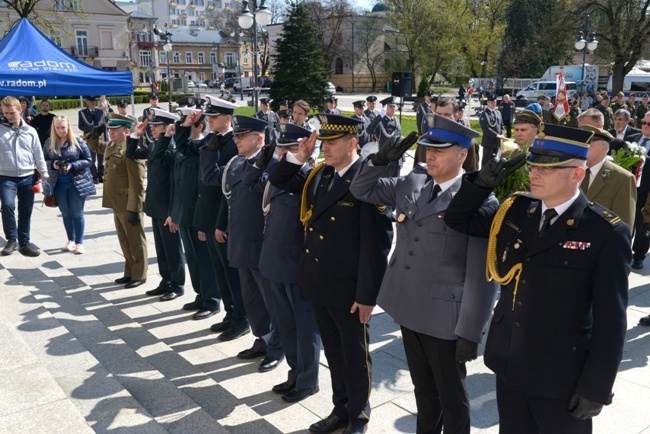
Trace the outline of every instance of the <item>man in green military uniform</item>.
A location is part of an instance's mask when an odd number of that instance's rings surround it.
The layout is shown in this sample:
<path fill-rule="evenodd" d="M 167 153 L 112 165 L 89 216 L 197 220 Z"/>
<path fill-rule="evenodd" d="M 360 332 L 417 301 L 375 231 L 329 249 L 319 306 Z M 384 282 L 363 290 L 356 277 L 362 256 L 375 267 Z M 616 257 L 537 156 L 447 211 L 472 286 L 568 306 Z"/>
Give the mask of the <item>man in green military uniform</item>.
<path fill-rule="evenodd" d="M 642 127 L 641 123 L 646 114 L 649 110 L 648 106 L 648 102 L 649 98 L 647 94 L 643 94 L 641 102 L 636 109 L 635 114 L 635 120 L 636 118 L 635 126 L 640 129 Z"/>
<path fill-rule="evenodd" d="M 148 257 L 142 211 L 144 199 L 144 164 L 138 160 L 133 160 L 126 157 L 126 139 L 129 135 L 132 124 L 132 119 L 118 114 L 110 114 L 107 127 L 109 131 L 110 142 L 101 142 L 89 145 L 92 151 L 104 155 L 105 174 L 102 207 L 113 209 L 115 226 L 123 255 L 126 261 L 123 277 L 116 279 L 114 283 L 125 284 L 125 288 L 133 288 L 141 285 L 146 282 L 148 263 Z"/>
<path fill-rule="evenodd" d="M 576 92 L 570 101 L 570 109 L 568 114 L 566 118 L 566 125 L 568 126 L 578 128 L 578 117 L 581 113 L 580 104 L 580 98 Z"/>
<path fill-rule="evenodd" d="M 622 91 L 617 94 L 617 95 L 614 100 L 611 104 L 610 107 L 613 113 L 616 113 L 618 110 L 623 109 L 630 111 L 628 112 L 633 112 L 629 105 L 625 102 L 625 96 L 623 92 Z"/>
<path fill-rule="evenodd" d="M 606 95 L 604 95 L 600 104 L 596 108 L 603 114 L 604 120 L 603 129 L 608 130 L 612 129 L 614 126 L 614 113 L 611 107 L 609 107 L 610 103 L 610 98 Z"/>

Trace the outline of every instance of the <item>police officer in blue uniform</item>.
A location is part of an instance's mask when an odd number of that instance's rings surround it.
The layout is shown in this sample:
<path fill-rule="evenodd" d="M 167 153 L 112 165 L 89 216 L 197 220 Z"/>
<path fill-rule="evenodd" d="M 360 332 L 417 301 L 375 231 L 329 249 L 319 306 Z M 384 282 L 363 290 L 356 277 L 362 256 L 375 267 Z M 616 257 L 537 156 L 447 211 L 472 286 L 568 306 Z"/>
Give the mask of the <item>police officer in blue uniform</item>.
<path fill-rule="evenodd" d="M 489 330 L 484 357 L 487 367 L 496 373 L 500 433 L 592 433 L 592 417 L 599 414 L 603 406 L 612 403 L 612 389 L 625 342 L 627 297 L 631 255 L 629 227 L 616 215 L 598 204 L 589 202 L 579 188 L 586 171 L 588 144 L 593 132 L 562 126 L 544 124 L 542 133 L 535 139 L 527 157 L 520 155 L 509 161 L 493 159 L 479 171 L 466 175 L 461 188 L 447 208 L 445 222 L 454 229 L 471 235 L 489 237 L 488 276 L 501 284 L 501 292 Z M 493 188 L 522 164 L 525 157 L 530 168 L 531 194 L 517 194 L 506 200 L 496 212 L 484 212 L 480 207 Z"/>
<path fill-rule="evenodd" d="M 394 97 L 390 96 L 380 101 L 382 105 L 382 109 L 379 114 L 367 127 L 367 132 L 378 139 L 382 136 L 392 136 L 401 137 L 401 126 L 399 121 L 395 116 L 396 103 Z"/>
<path fill-rule="evenodd" d="M 444 432 L 470 434 L 469 401 L 465 387 L 466 370 L 465 363 L 477 358 L 477 348 L 482 339 L 496 298 L 497 284 L 485 280 L 486 240 L 469 236 L 449 229 L 444 223 L 445 209 L 461 185 L 463 171 L 462 167 L 472 141 L 478 134 L 450 119 L 430 113 L 425 116 L 425 124 L 429 127 L 425 136 L 418 144 L 425 147 L 428 166 L 419 165 L 407 176 L 393 177 L 389 169 L 417 140 L 416 132 L 392 146 L 381 148 L 377 154 L 370 155 L 354 179 L 350 188 L 355 197 L 371 203 L 384 203 L 397 208 L 397 244 L 377 298 L 379 305 L 400 325 L 410 374 L 414 385 L 417 408 L 417 432 L 427 433 Z M 481 211 L 488 212 L 498 207 L 498 202 L 492 193 L 481 206 Z"/>
<path fill-rule="evenodd" d="M 353 109 L 355 113 L 352 117 L 360 122 L 359 127 L 358 144 L 361 149 L 364 145 L 372 141 L 372 136 L 366 131 L 370 123 L 367 117 L 364 116 L 365 103 L 364 100 L 353 101 Z"/>
<path fill-rule="evenodd" d="M 367 106 L 369 107 L 364 110 L 364 116 L 366 116 L 370 122 L 379 114 L 379 111 L 375 109 L 375 105 L 377 100 L 377 96 L 367 96 L 366 98 Z"/>
<path fill-rule="evenodd" d="M 335 96 L 331 95 L 325 99 L 326 104 L 327 108 L 322 112 L 325 114 L 332 114 L 341 115 L 340 111 L 337 107 L 337 103 L 338 99 Z"/>
<path fill-rule="evenodd" d="M 260 257 L 259 266 L 261 273 L 270 280 L 274 305 L 280 334 L 287 361 L 290 367 L 287 381 L 273 387 L 273 391 L 282 395 L 282 399 L 287 402 L 297 402 L 319 391 L 318 374 L 321 342 L 312 302 L 303 298 L 298 281 L 299 260 L 304 238 L 304 229 L 300 221 L 299 214 L 301 196 L 273 186 L 267 182 L 264 189 L 263 209 L 265 216 L 264 240 Z M 279 159 L 288 152 L 298 152 L 298 140 L 309 138 L 311 131 L 293 124 L 279 124 L 277 143 Z M 251 185 L 257 182 L 266 166 L 271 160 L 274 147 L 269 147 L 259 154 L 255 164 L 247 169 L 243 183 Z M 309 166 L 304 164 L 302 171 L 308 170 Z"/>
<path fill-rule="evenodd" d="M 147 184 L 143 209 L 144 213 L 151 217 L 159 273 L 162 279 L 157 287 L 145 293 L 151 296 L 161 296 L 160 301 L 169 301 L 183 295 L 185 279 L 185 257 L 182 248 L 180 234 L 171 219 L 171 192 L 173 157 L 174 150 L 171 141 L 173 134 L 173 124 L 179 118 L 175 114 L 159 109 L 154 109 L 154 113 L 151 118 L 137 124 L 135 130 L 127 140 L 126 157 L 137 160 L 147 160 Z M 155 140 L 146 147 L 138 147 L 145 130 L 149 123 Z"/>
<path fill-rule="evenodd" d="M 268 124 L 270 129 L 275 129 L 279 121 L 278 117 L 275 112 L 274 112 L 269 109 L 269 105 L 270 101 L 269 98 L 259 98 L 260 107 L 260 111 L 257 112 L 254 117 L 264 121 Z"/>
<path fill-rule="evenodd" d="M 277 367 L 285 355 L 277 327 L 277 323 L 271 292 L 270 281 L 259 271 L 259 259 L 262 247 L 264 226 L 264 216 L 262 210 L 263 189 L 268 176 L 267 172 L 262 172 L 255 182 L 243 182 L 245 176 L 252 168 L 255 158 L 265 142 L 265 134 L 268 124 L 263 120 L 246 116 L 235 115 L 233 119 L 235 140 L 239 154 L 230 160 L 225 167 L 218 164 L 220 151 L 202 150 L 202 181 L 209 185 L 221 185 L 228 201 L 229 217 L 229 233 L 228 258 L 231 266 L 238 268 L 242 293 L 249 322 L 253 333 L 257 338 L 252 347 L 239 353 L 238 358 L 246 360 L 265 356 L 258 367 L 259 372 L 267 372 Z M 267 170 L 273 167 L 272 161 Z"/>
<path fill-rule="evenodd" d="M 378 206 L 359 201 L 349 191 L 350 184 L 362 162 L 357 153 L 358 120 L 337 115 L 319 114 L 320 130 L 312 133 L 308 140 L 301 141 L 296 155 L 287 153 L 270 174 L 269 179 L 272 185 L 302 195 L 301 218 L 306 234 L 299 270 L 299 283 L 306 298 L 313 302 L 322 340 L 332 379 L 334 409 L 328 417 L 311 425 L 309 431 L 319 433 L 328 433 L 345 426 L 345 434 L 366 432 L 371 410 L 369 399 L 371 387 L 371 360 L 368 347 L 368 324 L 386 266 L 386 258 L 390 249 L 392 237 L 391 219 L 386 206 Z M 325 161 L 306 173 L 302 169 L 312 152 L 317 138 L 321 140 Z"/>

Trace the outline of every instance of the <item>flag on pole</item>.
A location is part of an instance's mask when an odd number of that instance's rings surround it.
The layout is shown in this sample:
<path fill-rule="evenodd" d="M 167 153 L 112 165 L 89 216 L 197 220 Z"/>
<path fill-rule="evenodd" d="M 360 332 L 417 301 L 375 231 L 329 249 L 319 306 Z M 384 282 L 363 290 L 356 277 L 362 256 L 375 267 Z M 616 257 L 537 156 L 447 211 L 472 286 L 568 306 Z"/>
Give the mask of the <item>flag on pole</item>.
<path fill-rule="evenodd" d="M 566 86 L 563 73 L 561 69 L 557 76 L 556 96 L 553 114 L 558 121 L 562 120 L 568 113 L 569 109 L 569 105 L 567 96 L 566 91 Z"/>

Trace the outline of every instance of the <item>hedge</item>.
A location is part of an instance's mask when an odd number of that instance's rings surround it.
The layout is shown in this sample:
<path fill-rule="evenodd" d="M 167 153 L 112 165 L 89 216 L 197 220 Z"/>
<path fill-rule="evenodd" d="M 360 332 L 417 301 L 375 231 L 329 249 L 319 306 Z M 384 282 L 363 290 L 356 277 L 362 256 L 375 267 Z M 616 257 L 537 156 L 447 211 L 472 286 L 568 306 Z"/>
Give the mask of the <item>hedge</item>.
<path fill-rule="evenodd" d="M 47 98 L 50 103 L 51 108 L 49 109 L 52 111 L 70 109 L 78 109 L 80 102 L 79 97 L 64 97 L 60 98 Z M 135 104 L 144 103 L 149 103 L 149 91 L 136 90 L 134 93 L 134 100 Z M 127 95 L 125 96 L 114 96 L 106 97 L 112 107 L 116 105 L 118 100 L 124 98 L 131 104 L 131 95 Z M 184 96 L 195 96 L 192 93 L 188 94 L 172 94 L 172 100 L 175 101 Z M 160 102 L 168 102 L 168 94 L 159 93 Z M 40 109 L 41 98 L 36 101 L 36 108 Z"/>

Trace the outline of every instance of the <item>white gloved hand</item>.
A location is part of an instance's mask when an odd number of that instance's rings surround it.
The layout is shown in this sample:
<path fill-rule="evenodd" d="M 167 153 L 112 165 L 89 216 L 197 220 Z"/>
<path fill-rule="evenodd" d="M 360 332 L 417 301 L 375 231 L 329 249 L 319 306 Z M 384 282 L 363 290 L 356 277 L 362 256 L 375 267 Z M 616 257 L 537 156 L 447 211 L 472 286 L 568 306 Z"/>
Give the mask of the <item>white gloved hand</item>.
<path fill-rule="evenodd" d="M 386 115 L 386 109 L 384 108 L 383 107 L 380 111 L 380 116 L 382 116 L 382 117 Z"/>

